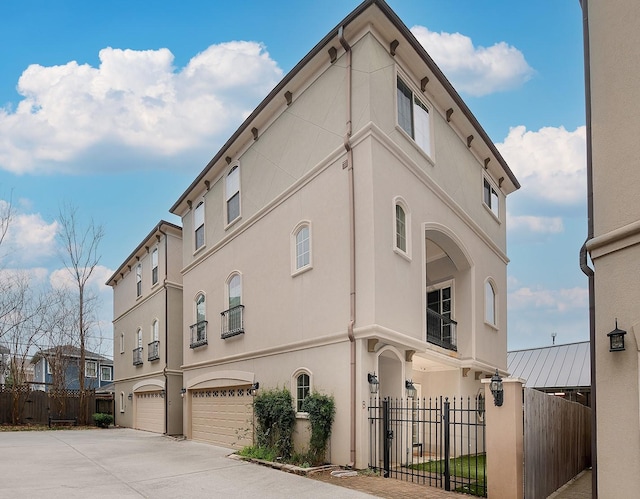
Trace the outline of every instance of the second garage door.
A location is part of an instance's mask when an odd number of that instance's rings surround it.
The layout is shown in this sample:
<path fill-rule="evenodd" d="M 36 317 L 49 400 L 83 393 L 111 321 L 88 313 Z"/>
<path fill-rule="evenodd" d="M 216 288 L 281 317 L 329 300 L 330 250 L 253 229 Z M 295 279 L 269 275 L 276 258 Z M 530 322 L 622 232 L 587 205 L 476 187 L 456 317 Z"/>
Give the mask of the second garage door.
<path fill-rule="evenodd" d="M 152 392 L 144 392 L 136 394 L 136 417 L 135 428 L 158 433 L 164 433 L 164 398 L 159 390 Z"/>
<path fill-rule="evenodd" d="M 253 443 L 253 398 L 250 392 L 250 385 L 211 389 L 195 390 L 190 391 L 192 399 L 192 439 L 236 449 L 240 449 Z"/>

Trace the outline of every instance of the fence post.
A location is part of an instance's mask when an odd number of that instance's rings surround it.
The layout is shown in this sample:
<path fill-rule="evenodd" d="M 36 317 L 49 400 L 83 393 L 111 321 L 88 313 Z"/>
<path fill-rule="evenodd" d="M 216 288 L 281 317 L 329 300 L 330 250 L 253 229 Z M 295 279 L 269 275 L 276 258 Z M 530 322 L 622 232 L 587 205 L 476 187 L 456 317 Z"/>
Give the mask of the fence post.
<path fill-rule="evenodd" d="M 387 398 L 385 398 L 382 403 L 383 417 L 383 470 L 384 468 L 383 477 L 387 479 L 390 475 L 390 440 L 392 437 L 392 430 L 390 429 L 389 406 L 389 402 Z"/>
<path fill-rule="evenodd" d="M 522 380 L 515 378 L 507 378 L 503 380 L 504 396 L 503 405 L 499 407 L 494 404 L 494 399 L 490 389 L 490 379 L 482 379 L 485 386 L 486 414 L 486 459 L 487 497 L 491 499 L 509 498 L 514 499 L 524 499 L 524 425 Z"/>
<path fill-rule="evenodd" d="M 450 468 L 450 403 L 447 397 L 444 402 L 443 413 L 444 443 L 444 469 L 445 491 L 451 491 Z"/>

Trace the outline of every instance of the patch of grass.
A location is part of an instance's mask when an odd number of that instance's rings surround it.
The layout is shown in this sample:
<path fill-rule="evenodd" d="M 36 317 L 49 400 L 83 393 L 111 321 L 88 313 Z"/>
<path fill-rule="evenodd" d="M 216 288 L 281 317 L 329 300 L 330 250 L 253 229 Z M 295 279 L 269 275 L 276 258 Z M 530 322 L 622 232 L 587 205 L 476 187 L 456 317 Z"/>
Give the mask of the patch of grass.
<path fill-rule="evenodd" d="M 277 455 L 275 449 L 265 447 L 253 446 L 248 446 L 238 451 L 238 455 L 245 457 L 254 459 L 258 459 L 268 461 L 276 461 Z"/>
<path fill-rule="evenodd" d="M 0 432 L 30 431 L 46 431 L 69 430 L 78 430 L 95 429 L 95 426 L 84 426 L 62 425 L 56 425 L 49 428 L 48 425 L 38 424 L 24 424 L 18 425 L 4 424 L 0 424 Z"/>
<path fill-rule="evenodd" d="M 449 466 L 451 475 L 456 477 L 473 479 L 480 483 L 484 483 L 486 471 L 486 457 L 484 454 L 476 455 L 472 455 L 455 458 L 449 460 Z M 410 468 L 421 471 L 444 474 L 444 459 L 437 461 L 432 461 L 410 465 Z"/>

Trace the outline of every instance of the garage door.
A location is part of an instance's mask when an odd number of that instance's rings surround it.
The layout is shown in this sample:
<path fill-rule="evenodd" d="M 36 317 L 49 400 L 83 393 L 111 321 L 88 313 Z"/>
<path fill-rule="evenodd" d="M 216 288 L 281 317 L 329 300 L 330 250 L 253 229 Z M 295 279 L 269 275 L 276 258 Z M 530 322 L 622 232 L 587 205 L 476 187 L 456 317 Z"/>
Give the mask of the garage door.
<path fill-rule="evenodd" d="M 192 439 L 236 449 L 240 449 L 253 443 L 253 398 L 250 393 L 250 385 L 222 388 L 190 391 L 192 399 Z"/>
<path fill-rule="evenodd" d="M 136 394 L 136 417 L 135 428 L 158 433 L 164 433 L 164 398 L 159 390 L 154 392 L 145 392 Z"/>

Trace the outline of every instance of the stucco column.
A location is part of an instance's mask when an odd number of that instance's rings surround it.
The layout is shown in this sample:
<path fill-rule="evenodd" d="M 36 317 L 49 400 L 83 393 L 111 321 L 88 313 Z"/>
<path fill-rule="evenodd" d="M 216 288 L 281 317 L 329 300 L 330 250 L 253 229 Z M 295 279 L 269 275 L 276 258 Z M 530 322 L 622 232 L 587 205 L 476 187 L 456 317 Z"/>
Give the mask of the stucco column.
<path fill-rule="evenodd" d="M 503 405 L 499 407 L 495 406 L 493 396 L 490 390 L 490 379 L 482 379 L 485 386 L 486 414 L 486 466 L 488 499 L 523 499 L 524 495 L 523 470 L 524 450 L 523 397 L 522 387 L 523 380 L 515 378 L 507 378 L 503 380 L 504 396 Z"/>

